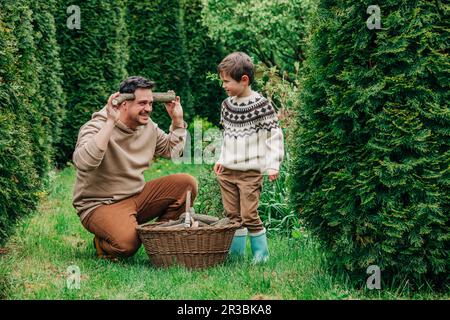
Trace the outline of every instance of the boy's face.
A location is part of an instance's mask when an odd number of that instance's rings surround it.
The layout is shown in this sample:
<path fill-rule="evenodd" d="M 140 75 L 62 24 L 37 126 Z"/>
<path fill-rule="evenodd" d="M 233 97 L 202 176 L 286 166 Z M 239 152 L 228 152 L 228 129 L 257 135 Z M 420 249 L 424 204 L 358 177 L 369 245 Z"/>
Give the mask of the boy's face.
<path fill-rule="evenodd" d="M 228 75 L 221 71 L 220 76 L 220 77 L 222 81 L 222 86 L 226 92 L 228 96 L 241 96 L 247 88 L 249 84 L 248 77 L 249 76 L 244 75 L 239 82 L 235 80 Z"/>

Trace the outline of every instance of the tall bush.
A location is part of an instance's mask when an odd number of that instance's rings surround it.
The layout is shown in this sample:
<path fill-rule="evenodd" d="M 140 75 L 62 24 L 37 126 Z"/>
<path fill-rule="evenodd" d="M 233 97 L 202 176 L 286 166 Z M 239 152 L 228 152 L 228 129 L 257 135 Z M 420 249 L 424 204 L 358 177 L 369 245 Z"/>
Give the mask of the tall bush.
<path fill-rule="evenodd" d="M 45 150 L 50 159 L 50 168 L 53 168 L 55 147 L 60 142 L 63 114 L 65 103 L 65 94 L 62 88 L 62 71 L 59 54 L 60 50 L 56 37 L 56 28 L 53 12 L 56 8 L 57 0 L 40 0 L 30 2 L 30 6 L 33 13 L 32 17 L 33 35 L 37 51 L 36 59 L 41 67 L 38 71 L 39 87 L 40 107 L 39 111 L 42 115 L 42 127 L 45 132 L 47 149 Z"/>
<path fill-rule="evenodd" d="M 203 25 L 201 13 L 203 5 L 201 0 L 181 0 L 181 11 L 182 31 L 187 53 L 188 77 L 188 83 L 190 99 L 189 103 L 191 104 L 193 113 L 197 116 L 204 117 L 216 125 L 219 125 L 220 111 L 221 103 L 226 96 L 218 82 L 211 80 L 207 78 L 208 73 L 216 73 L 218 64 L 223 58 L 225 54 L 219 44 L 208 36 L 208 31 L 207 27 Z"/>
<path fill-rule="evenodd" d="M 450 222 L 450 115 L 449 104 L 450 92 L 449 61 L 449 4 L 442 1 L 406 1 L 390 0 L 380 3 L 382 30 L 370 29 L 366 26 L 368 1 L 320 1 L 316 17 L 312 24 L 311 44 L 306 64 L 295 138 L 292 144 L 294 160 L 292 166 L 292 198 L 295 206 L 308 226 L 330 251 L 336 265 L 366 279 L 365 268 L 375 263 L 381 268 L 383 279 L 389 279 L 395 274 L 410 280 L 437 279 L 441 281 L 449 274 Z"/>
<path fill-rule="evenodd" d="M 40 139 L 45 140 L 36 124 L 40 122 L 41 117 L 38 111 L 36 101 L 33 95 L 37 95 L 36 70 L 38 66 L 35 60 L 35 50 L 33 38 L 31 32 L 31 13 L 26 2 L 18 4 L 8 0 L 0 0 L 0 134 L 0 243 L 4 241 L 12 225 L 17 218 L 30 212 L 35 208 L 41 186 L 39 174 L 43 175 L 43 171 L 46 166 L 45 162 L 46 158 L 44 154 L 40 153 L 42 145 L 37 143 Z"/>
<path fill-rule="evenodd" d="M 227 51 L 245 51 L 253 56 L 267 67 L 276 67 L 280 74 L 284 75 L 293 82 L 288 75 L 296 73 L 295 62 L 302 62 L 305 58 L 305 44 L 306 26 L 312 6 L 315 0 L 252 0 L 244 1 L 232 0 L 228 1 L 216 0 L 203 0 L 204 5 L 203 12 L 203 21 L 208 26 L 210 37 L 223 44 Z"/>
<path fill-rule="evenodd" d="M 161 91 L 174 90 L 181 100 L 187 120 L 191 114 L 191 106 L 189 100 L 187 55 L 181 29 L 180 12 L 180 0 L 158 0 L 150 2 L 131 0 L 128 3 L 127 21 L 130 35 L 129 50 L 130 59 L 127 68 L 130 75 L 140 75 L 155 81 L 156 85 L 155 91 Z M 166 131 L 169 127 L 171 121 L 163 104 L 155 104 L 153 108 L 152 119 Z"/>
<path fill-rule="evenodd" d="M 127 1 L 123 0 L 104 1 L 88 0 L 79 5 L 80 13 L 80 29 L 68 27 L 76 11 L 67 12 L 67 8 L 74 4 L 73 1 L 59 0 L 56 16 L 58 42 L 61 48 L 61 59 L 63 74 L 63 88 L 67 96 L 64 125 L 61 140 L 58 146 L 58 162 L 64 164 L 71 159 L 80 127 L 89 119 L 93 112 L 100 109 L 105 105 L 110 94 L 117 90 L 121 81 L 127 76 L 126 67 L 128 59 L 127 41 L 128 37 L 125 23 L 130 24 L 130 19 L 125 17 Z"/>
<path fill-rule="evenodd" d="M 5 25 L 8 25 L 16 40 L 17 52 L 17 85 L 19 86 L 20 102 L 24 112 L 21 116 L 28 126 L 29 134 L 33 155 L 34 165 L 38 174 L 41 179 L 45 177 L 51 165 L 51 135 L 44 128 L 43 98 L 44 94 L 40 91 L 40 81 L 39 77 L 42 67 L 39 61 L 38 56 L 39 52 L 35 42 L 33 27 L 33 13 L 30 7 L 31 2 L 23 0 L 19 3 L 15 3 L 8 1 L 4 1 L 4 10 L 6 18 Z"/>

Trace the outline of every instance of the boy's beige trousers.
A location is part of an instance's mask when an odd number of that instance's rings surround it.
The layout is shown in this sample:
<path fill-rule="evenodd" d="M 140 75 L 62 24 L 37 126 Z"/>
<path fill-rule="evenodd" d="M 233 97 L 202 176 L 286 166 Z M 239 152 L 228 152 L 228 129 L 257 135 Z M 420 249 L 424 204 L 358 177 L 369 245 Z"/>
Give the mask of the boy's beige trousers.
<path fill-rule="evenodd" d="M 232 170 L 224 168 L 222 172 L 216 175 L 220 185 L 223 204 L 227 217 L 233 222 L 237 222 L 242 223 L 243 227 L 247 227 L 249 232 L 254 233 L 263 230 L 263 224 L 257 212 L 262 186 L 263 176 L 261 172 L 255 170 L 243 171 Z"/>

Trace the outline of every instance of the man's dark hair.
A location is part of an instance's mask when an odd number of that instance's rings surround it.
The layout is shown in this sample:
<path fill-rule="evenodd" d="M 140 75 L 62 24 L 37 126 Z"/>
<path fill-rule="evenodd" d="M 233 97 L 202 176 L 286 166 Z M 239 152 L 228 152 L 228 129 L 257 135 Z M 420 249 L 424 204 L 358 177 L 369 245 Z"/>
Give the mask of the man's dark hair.
<path fill-rule="evenodd" d="M 140 88 L 145 89 L 151 89 L 154 87 L 155 83 L 143 77 L 139 76 L 131 76 L 124 80 L 120 85 L 119 92 L 122 93 L 134 93 L 136 89 Z"/>

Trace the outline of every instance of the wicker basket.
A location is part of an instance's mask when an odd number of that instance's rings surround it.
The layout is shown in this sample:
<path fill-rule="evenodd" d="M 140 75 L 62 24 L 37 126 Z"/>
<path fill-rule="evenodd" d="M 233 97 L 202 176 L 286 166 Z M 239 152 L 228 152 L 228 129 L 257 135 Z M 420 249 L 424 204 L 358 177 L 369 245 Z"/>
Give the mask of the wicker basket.
<path fill-rule="evenodd" d="M 235 230 L 239 228 L 240 224 L 236 223 L 223 226 L 213 226 L 192 228 L 180 227 L 159 227 L 159 223 L 137 225 L 137 231 L 152 264 L 159 267 L 167 267 L 176 264 L 183 265 L 188 268 L 196 269 L 209 267 L 220 263 L 224 261 L 228 253 Z"/>

